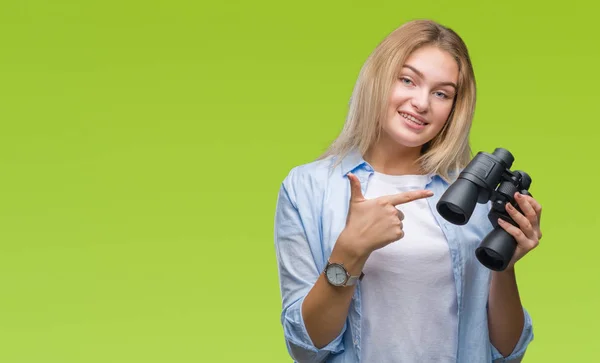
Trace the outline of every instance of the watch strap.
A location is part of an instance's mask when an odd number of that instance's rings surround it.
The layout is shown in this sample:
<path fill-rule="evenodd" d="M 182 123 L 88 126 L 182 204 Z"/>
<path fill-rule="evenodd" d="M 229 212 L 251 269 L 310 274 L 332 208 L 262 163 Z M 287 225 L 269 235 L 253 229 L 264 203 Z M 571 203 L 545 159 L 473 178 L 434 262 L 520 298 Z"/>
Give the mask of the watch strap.
<path fill-rule="evenodd" d="M 344 285 L 345 286 L 351 286 L 355 285 L 358 281 L 361 281 L 364 276 L 364 274 L 362 271 L 361 274 L 358 276 L 350 276 Z"/>

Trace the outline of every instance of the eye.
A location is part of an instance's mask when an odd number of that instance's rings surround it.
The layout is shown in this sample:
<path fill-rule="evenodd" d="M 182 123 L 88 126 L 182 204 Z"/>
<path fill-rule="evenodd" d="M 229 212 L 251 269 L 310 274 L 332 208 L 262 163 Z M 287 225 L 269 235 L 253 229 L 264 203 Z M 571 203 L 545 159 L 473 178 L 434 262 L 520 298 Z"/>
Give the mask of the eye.
<path fill-rule="evenodd" d="M 405 77 L 400 77 L 401 82 L 406 85 L 411 85 L 414 83 L 411 80 Z"/>
<path fill-rule="evenodd" d="M 442 92 L 438 91 L 439 92 L 435 92 L 436 97 L 438 97 L 444 99 L 448 99 L 449 97 L 449 96 Z"/>

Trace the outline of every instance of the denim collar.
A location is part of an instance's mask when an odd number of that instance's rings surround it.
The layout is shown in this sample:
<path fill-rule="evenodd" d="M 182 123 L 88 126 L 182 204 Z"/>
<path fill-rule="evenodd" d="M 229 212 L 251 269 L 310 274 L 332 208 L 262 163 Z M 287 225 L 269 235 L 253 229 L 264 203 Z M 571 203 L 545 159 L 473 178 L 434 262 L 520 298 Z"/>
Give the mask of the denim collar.
<path fill-rule="evenodd" d="M 343 175 L 345 175 L 359 167 L 364 166 L 367 171 L 373 171 L 372 166 L 368 162 L 364 160 L 363 156 L 358 149 L 354 148 L 341 160 L 340 166 L 341 164 L 341 171 Z"/>

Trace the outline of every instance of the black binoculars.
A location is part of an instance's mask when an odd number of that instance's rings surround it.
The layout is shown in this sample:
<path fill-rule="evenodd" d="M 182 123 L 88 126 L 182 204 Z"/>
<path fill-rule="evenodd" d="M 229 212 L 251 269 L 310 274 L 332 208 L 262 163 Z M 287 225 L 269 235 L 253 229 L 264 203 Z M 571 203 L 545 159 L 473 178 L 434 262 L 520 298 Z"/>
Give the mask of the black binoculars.
<path fill-rule="evenodd" d="M 529 175 L 522 171 L 510 171 L 514 158 L 508 150 L 501 148 L 496 148 L 493 154 L 479 152 L 461 172 L 455 182 L 450 185 L 435 207 L 442 217 L 451 223 L 458 225 L 467 224 L 477 203 L 484 204 L 491 200 L 491 209 L 487 216 L 494 228 L 482 241 L 475 252 L 478 261 L 489 269 L 502 272 L 508 266 L 517 246 L 516 240 L 497 223 L 498 217 L 515 226 L 519 227 L 506 211 L 506 203 L 510 203 L 517 211 L 522 212 L 514 198 L 516 192 L 526 195 L 531 195 L 528 191 L 532 181 Z"/>

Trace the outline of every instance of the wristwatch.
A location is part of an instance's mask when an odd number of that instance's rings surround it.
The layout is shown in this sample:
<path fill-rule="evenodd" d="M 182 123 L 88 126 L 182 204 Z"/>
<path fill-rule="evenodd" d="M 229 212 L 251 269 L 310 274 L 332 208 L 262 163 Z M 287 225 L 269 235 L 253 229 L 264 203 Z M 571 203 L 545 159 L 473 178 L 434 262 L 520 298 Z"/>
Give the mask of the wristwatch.
<path fill-rule="evenodd" d="M 364 277 L 364 273 L 361 272 L 360 276 L 351 276 L 343 265 L 342 263 L 332 263 L 328 260 L 327 264 L 323 271 L 327 280 L 331 285 L 336 286 L 353 286 Z"/>

